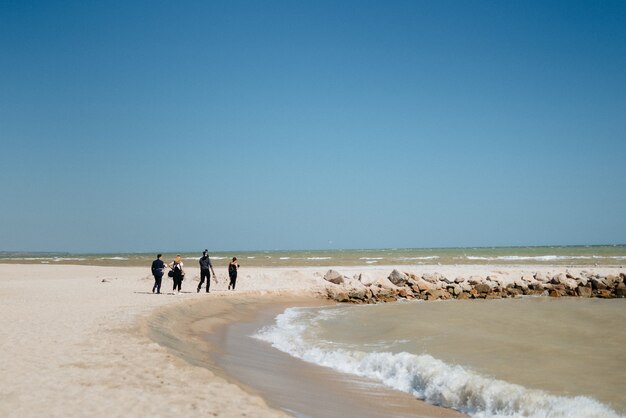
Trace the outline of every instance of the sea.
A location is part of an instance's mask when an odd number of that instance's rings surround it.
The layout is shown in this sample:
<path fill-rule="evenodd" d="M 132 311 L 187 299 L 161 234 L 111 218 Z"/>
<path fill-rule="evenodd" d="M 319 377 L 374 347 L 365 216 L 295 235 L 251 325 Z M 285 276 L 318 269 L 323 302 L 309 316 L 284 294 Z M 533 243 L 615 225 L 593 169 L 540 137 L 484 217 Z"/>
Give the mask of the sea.
<path fill-rule="evenodd" d="M 242 266 L 255 267 L 283 267 L 306 266 L 316 267 L 329 266 L 388 265 L 452 265 L 475 264 L 504 265 L 551 265 L 574 266 L 618 266 L 626 264 L 626 245 L 605 245 L 601 246 L 551 246 L 529 247 L 478 247 L 456 248 L 380 249 L 331 250 L 214 251 L 208 249 L 214 265 L 227 264 L 232 257 L 236 256 Z M 143 253 L 54 253 L 32 252 L 5 252 L 0 252 L 0 263 L 68 264 L 114 266 L 147 266 L 155 257 L 157 252 Z M 196 261 L 201 257 L 203 249 L 196 251 L 178 251 L 184 261 Z M 172 260 L 177 253 L 162 251 L 164 260 Z"/>
<path fill-rule="evenodd" d="M 527 297 L 519 299 L 459 301 L 415 301 L 373 305 L 345 305 L 309 308 L 290 308 L 276 317 L 275 323 L 258 330 L 253 336 L 296 358 L 349 375 L 370 380 L 435 405 L 454 409 L 475 417 L 624 417 L 626 409 L 626 299 L 609 300 L 568 298 Z"/>

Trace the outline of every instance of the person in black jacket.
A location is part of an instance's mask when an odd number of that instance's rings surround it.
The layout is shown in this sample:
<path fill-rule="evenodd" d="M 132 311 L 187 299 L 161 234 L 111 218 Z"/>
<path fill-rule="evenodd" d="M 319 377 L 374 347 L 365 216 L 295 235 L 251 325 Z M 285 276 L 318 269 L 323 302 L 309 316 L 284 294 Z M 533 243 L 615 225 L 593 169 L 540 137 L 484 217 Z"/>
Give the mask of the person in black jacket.
<path fill-rule="evenodd" d="M 230 281 L 228 288 L 230 290 L 235 290 L 235 288 L 237 276 L 239 265 L 236 257 L 233 257 L 231 262 L 229 264 L 228 269 Z"/>
<path fill-rule="evenodd" d="M 164 275 L 165 263 L 161 260 L 162 254 L 158 254 L 156 259 L 152 262 L 151 270 L 155 280 L 152 290 L 152 293 L 160 294 L 161 283 L 163 275 Z"/>
<path fill-rule="evenodd" d="M 200 291 L 206 277 L 206 292 L 209 293 L 210 291 L 210 281 L 211 271 L 213 274 L 213 276 L 216 280 L 216 276 L 214 271 L 208 254 L 208 250 L 204 249 L 203 256 L 199 259 L 200 269 L 200 282 L 197 288 L 197 292 L 201 292 Z"/>

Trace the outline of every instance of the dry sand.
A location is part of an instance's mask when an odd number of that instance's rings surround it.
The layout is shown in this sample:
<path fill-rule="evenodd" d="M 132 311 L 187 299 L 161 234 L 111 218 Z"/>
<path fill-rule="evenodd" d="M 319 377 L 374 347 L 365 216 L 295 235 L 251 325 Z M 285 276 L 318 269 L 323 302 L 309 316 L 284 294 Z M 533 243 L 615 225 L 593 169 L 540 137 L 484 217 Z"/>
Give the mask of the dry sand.
<path fill-rule="evenodd" d="M 226 312 L 222 308 L 261 296 L 267 301 L 299 296 L 312 297 L 322 289 L 324 268 L 259 268 L 241 271 L 236 293 L 226 291 L 226 269 L 217 269 L 219 284 L 212 284 L 212 294 L 196 293 L 199 270 L 188 268 L 182 294 L 152 295 L 151 290 L 153 281 L 148 268 L 126 268 L 83 266 L 18 265 L 0 264 L 0 317 L 4 320 L 0 332 L 0 416 L 179 416 L 202 415 L 225 416 L 284 416 L 283 412 L 269 407 L 261 397 L 234 384 L 220 374 L 208 360 L 204 363 L 201 353 L 185 353 L 184 350 L 206 350 L 199 341 L 182 346 L 173 344 L 154 334 L 154 329 L 174 329 L 184 318 L 168 317 L 169 307 L 177 307 L 178 312 L 192 311 L 194 304 L 215 302 L 215 312 Z M 452 275 L 488 274 L 496 271 L 512 275 L 522 271 L 558 271 L 557 267 L 429 266 L 412 269 L 403 266 L 402 270 L 439 272 Z M 393 267 L 344 267 L 338 270 L 347 275 L 365 271 L 373 275 L 387 276 Z M 226 314 L 217 318 L 190 322 L 204 331 L 238 317 Z M 171 293 L 171 281 L 164 277 L 164 290 Z M 619 269 L 597 268 L 598 272 L 615 272 Z"/>

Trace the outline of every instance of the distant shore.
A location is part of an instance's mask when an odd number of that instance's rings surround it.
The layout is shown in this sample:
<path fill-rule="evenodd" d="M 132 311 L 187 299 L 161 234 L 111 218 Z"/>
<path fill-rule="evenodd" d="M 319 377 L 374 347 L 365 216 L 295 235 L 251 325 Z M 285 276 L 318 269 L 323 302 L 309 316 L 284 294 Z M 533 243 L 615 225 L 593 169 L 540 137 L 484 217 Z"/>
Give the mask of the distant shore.
<path fill-rule="evenodd" d="M 323 278 L 327 268 L 298 267 L 286 268 L 242 268 L 236 292 L 226 291 L 226 267 L 217 266 L 218 284 L 212 283 L 211 294 L 196 293 L 198 269 L 189 266 L 181 295 L 151 293 L 152 278 L 148 267 L 107 267 L 91 266 L 0 264 L 0 314 L 4 319 L 2 334 L 3 355 L 0 361 L 0 416 L 81 415 L 100 416 L 123 415 L 147 415 L 158 416 L 214 414 L 220 416 L 273 416 L 289 415 L 280 404 L 263 400 L 262 392 L 249 383 L 242 383 L 228 375 L 210 356 L 211 350 L 223 349 L 202 336 L 217 332 L 226 325 L 245 320 L 257 306 L 283 307 L 300 301 L 318 303 L 325 297 L 328 284 Z M 504 271 L 511 274 L 542 271 L 553 273 L 566 270 L 559 266 L 437 266 L 412 267 L 415 273 L 439 272 L 448 275 L 486 275 Z M 395 266 L 367 266 L 337 268 L 341 273 L 351 277 L 365 271 L 374 276 L 387 277 Z M 606 275 L 624 272 L 618 266 L 593 269 Z M 177 340 L 166 337 L 173 331 L 181 333 Z M 448 409 L 427 415 L 455 414 Z M 164 291 L 170 292 L 170 282 L 164 278 Z M 203 320 L 193 320 L 202 311 Z"/>

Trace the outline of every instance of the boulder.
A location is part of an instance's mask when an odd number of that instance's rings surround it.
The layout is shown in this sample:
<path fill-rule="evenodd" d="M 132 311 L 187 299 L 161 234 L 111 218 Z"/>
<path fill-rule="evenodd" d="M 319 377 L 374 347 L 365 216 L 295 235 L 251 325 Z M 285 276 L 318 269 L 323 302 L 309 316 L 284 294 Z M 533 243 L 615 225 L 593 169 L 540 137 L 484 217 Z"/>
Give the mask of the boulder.
<path fill-rule="evenodd" d="M 488 284 L 482 283 L 475 286 L 475 290 L 480 294 L 485 294 L 490 292 L 491 291 L 491 287 Z"/>
<path fill-rule="evenodd" d="M 449 293 L 441 289 L 433 289 L 426 292 L 426 298 L 427 300 L 446 299 L 450 299 L 450 297 Z"/>
<path fill-rule="evenodd" d="M 583 286 L 578 286 L 576 290 L 576 294 L 580 297 L 586 297 L 588 298 L 592 296 L 592 289 L 591 287 Z"/>
<path fill-rule="evenodd" d="M 343 284 L 344 282 L 344 276 L 340 274 L 340 273 L 336 271 L 331 269 L 323 277 L 325 280 L 335 284 Z"/>
<path fill-rule="evenodd" d="M 327 289 L 327 294 L 328 298 L 334 300 L 338 302 L 345 302 L 349 301 L 349 296 L 347 291 L 343 287 L 335 286 L 329 286 Z"/>
<path fill-rule="evenodd" d="M 459 295 L 458 295 L 457 299 L 460 300 L 465 300 L 470 298 L 470 297 L 469 293 L 464 292 Z"/>
<path fill-rule="evenodd" d="M 472 290 L 472 286 L 467 282 L 460 282 L 459 285 L 463 291 L 464 292 L 468 292 L 468 293 Z"/>
<path fill-rule="evenodd" d="M 440 281 L 446 284 L 451 284 L 455 283 L 454 280 L 448 278 L 442 275 Z"/>
<path fill-rule="evenodd" d="M 602 298 L 608 299 L 614 297 L 610 291 L 606 289 L 602 289 L 604 290 L 599 290 L 596 294 L 597 297 Z"/>
<path fill-rule="evenodd" d="M 427 281 L 421 278 L 418 278 L 415 282 L 415 284 L 418 288 L 420 292 L 423 291 L 427 291 L 433 289 L 437 289 L 437 286 L 433 283 Z"/>
<path fill-rule="evenodd" d="M 459 277 L 461 276 L 454 278 L 454 282 L 458 284 L 461 283 L 465 282 L 466 279 L 463 277 Z"/>
<path fill-rule="evenodd" d="M 626 296 L 626 284 L 623 282 L 622 282 L 618 284 L 617 287 L 615 291 L 615 296 L 618 298 L 625 298 Z"/>
<path fill-rule="evenodd" d="M 478 276 L 471 276 L 468 281 L 470 285 L 477 286 L 475 285 L 481 284 L 485 281 L 484 280 L 482 277 Z"/>
<path fill-rule="evenodd" d="M 365 286 L 360 287 L 362 288 L 352 288 L 348 290 L 348 295 L 349 299 L 361 301 L 365 301 L 367 299 L 366 296 L 367 294 Z"/>
<path fill-rule="evenodd" d="M 397 286 L 404 286 L 409 278 L 407 275 L 395 269 L 394 269 L 388 277 L 388 280 Z"/>
<path fill-rule="evenodd" d="M 363 285 L 367 286 L 371 286 L 376 280 L 376 279 L 373 275 L 365 273 L 362 273 L 355 276 L 356 279 L 358 275 L 358 279 Z"/>
<path fill-rule="evenodd" d="M 398 286 L 394 285 L 389 279 L 385 278 L 380 278 L 373 282 L 371 286 L 371 288 L 375 286 L 384 289 L 390 289 L 397 290 Z"/>
<path fill-rule="evenodd" d="M 534 276 L 535 280 L 536 280 L 540 282 L 546 282 L 547 280 L 544 274 L 540 272 L 536 272 Z"/>
<path fill-rule="evenodd" d="M 607 289 L 607 285 L 604 279 L 594 277 L 590 279 L 592 286 L 593 290 L 603 290 Z"/>
<path fill-rule="evenodd" d="M 617 286 L 618 284 L 622 282 L 621 278 L 619 276 L 613 275 L 609 275 L 605 278 L 605 282 L 608 288 L 613 288 Z"/>
<path fill-rule="evenodd" d="M 564 284 L 567 279 L 567 277 L 564 273 L 560 273 L 556 275 L 552 277 L 552 278 L 550 281 L 551 284 Z"/>
<path fill-rule="evenodd" d="M 578 282 L 575 280 L 571 278 L 566 278 L 562 284 L 565 285 L 566 289 L 573 290 L 575 290 L 578 286 Z"/>

